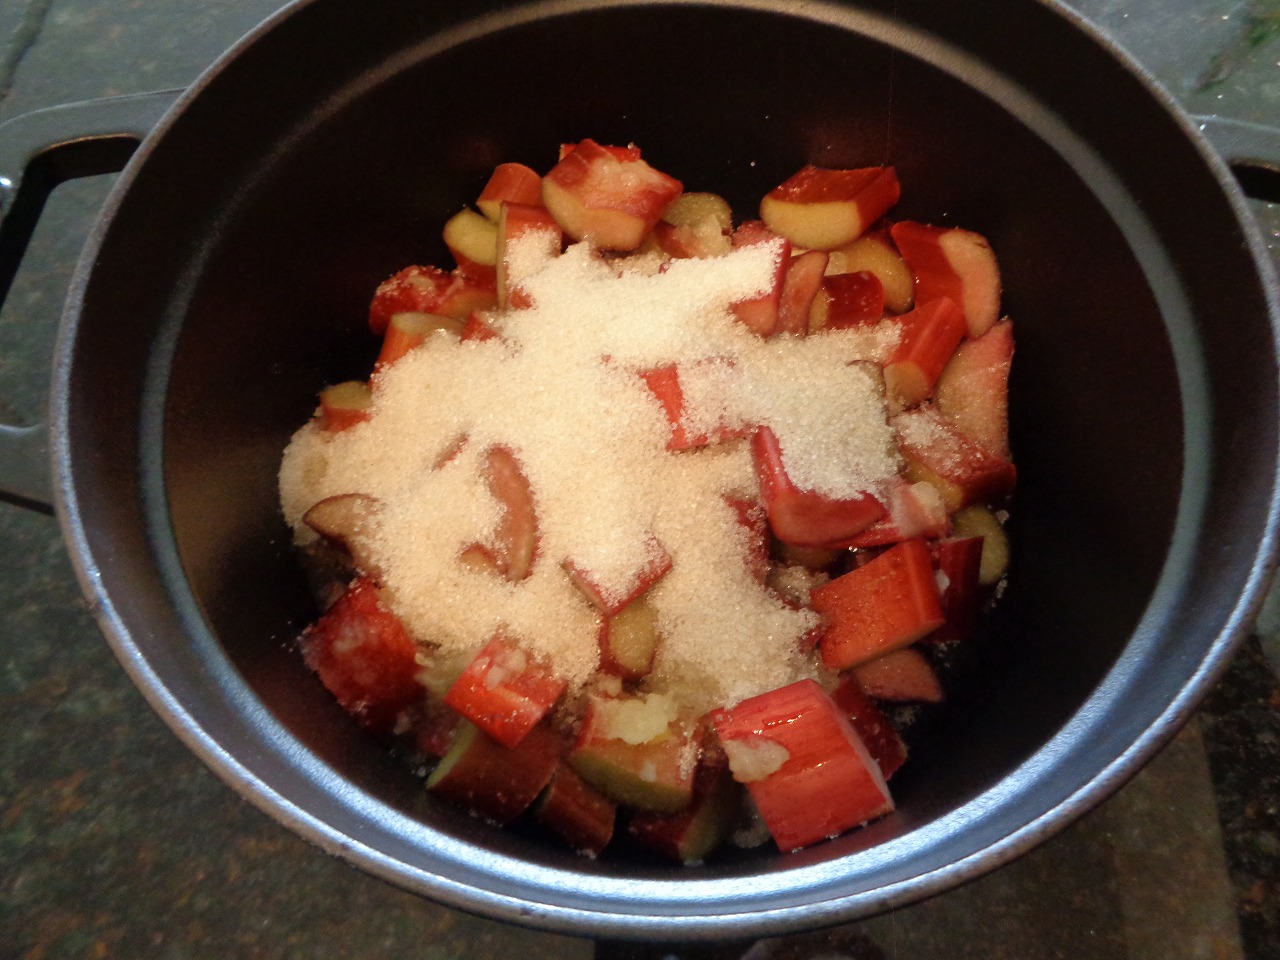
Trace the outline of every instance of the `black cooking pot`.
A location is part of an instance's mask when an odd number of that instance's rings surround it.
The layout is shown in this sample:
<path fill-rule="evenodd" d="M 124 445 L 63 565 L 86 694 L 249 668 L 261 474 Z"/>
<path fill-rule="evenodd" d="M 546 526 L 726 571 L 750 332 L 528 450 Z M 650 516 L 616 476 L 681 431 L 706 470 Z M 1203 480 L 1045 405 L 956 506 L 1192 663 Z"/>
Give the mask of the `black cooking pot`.
<path fill-rule="evenodd" d="M 105 207 L 71 290 L 55 364 L 50 427 L 53 493 L 86 594 L 125 667 L 181 738 L 238 791 L 304 836 L 382 877 L 451 905 L 510 921 L 593 935 L 707 937 L 813 927 L 884 910 L 963 882 L 1025 851 L 1113 791 L 1173 734 L 1247 629 L 1271 571 L 1277 506 L 1277 283 L 1224 162 L 1133 64 L 1060 6 L 1031 0 L 971 5 L 928 0 L 538 3 L 309 0 L 266 22 L 185 93 L 98 103 L 25 117 L 0 131 L 12 176 L 32 156 L 0 234 L 0 254 L 12 260 L 52 181 L 118 165 L 152 125 Z M 895 164 L 905 189 L 898 216 L 964 225 L 988 236 L 1000 257 L 1019 346 L 1012 387 L 1012 441 L 1021 476 L 1010 532 L 1015 560 L 1004 600 L 939 729 L 893 782 L 899 811 L 863 830 L 788 856 L 765 848 L 682 869 L 620 854 L 593 863 L 519 831 L 500 831 L 429 797 L 401 765 L 365 739 L 302 665 L 292 640 L 314 613 L 276 505 L 275 472 L 288 435 L 309 416 L 321 384 L 366 374 L 374 351 L 363 319 L 373 285 L 408 262 L 447 262 L 438 227 L 507 159 L 548 168 L 558 143 L 585 138 L 642 145 L 648 158 L 692 188 L 723 192 L 741 214 L 800 165 Z M 9 429 L 0 436 L 10 496 L 42 499 L 42 432 Z"/>

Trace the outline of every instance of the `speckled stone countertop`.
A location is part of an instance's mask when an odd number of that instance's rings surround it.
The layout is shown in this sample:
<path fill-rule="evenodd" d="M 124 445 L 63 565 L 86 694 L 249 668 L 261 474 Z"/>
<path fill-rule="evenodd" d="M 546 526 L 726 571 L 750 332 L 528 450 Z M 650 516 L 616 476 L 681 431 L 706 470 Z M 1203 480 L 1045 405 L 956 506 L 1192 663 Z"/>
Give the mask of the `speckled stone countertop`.
<path fill-rule="evenodd" d="M 63 958 L 510 957 L 587 958 L 598 948 L 589 941 L 523 930 L 449 910 L 397 890 L 317 851 L 241 800 L 202 766 L 154 715 L 119 667 L 84 606 L 53 518 L 0 502 L 0 891 L 0 960 Z M 1280 641 L 1270 618 L 1242 651 L 1189 726 L 1144 772 L 1099 809 L 1038 850 L 984 879 L 928 902 L 832 932 L 754 948 L 755 957 L 963 958 L 1183 960 L 1280 957 Z M 0 121 L 39 107 L 101 96 L 184 86 L 246 31 L 280 7 L 278 0 L 4 0 L 0 5 Z M 1079 0 L 1075 7 L 1127 47 L 1191 111 L 1280 125 L 1280 4 L 1274 0 Z M 24 423 L 39 419 L 59 304 L 85 232 L 107 190 L 109 177 L 67 184 L 54 194 L 0 320 L 0 422 Z M 614 946 L 614 956 L 740 957 L 747 944 L 682 947 Z M 1256 203 L 1254 210 L 1279 254 L 1280 206 Z"/>

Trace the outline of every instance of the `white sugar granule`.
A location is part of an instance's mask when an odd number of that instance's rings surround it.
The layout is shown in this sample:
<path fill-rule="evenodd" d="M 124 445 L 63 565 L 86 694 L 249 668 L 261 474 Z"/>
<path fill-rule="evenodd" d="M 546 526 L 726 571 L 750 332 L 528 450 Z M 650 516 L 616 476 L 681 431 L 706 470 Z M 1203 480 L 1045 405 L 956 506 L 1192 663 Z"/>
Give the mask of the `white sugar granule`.
<path fill-rule="evenodd" d="M 597 663 L 598 616 L 560 566 L 568 558 L 602 584 L 624 592 L 648 559 L 655 539 L 672 558 L 673 567 L 649 594 L 663 638 L 650 686 L 674 693 L 693 713 L 739 700 L 813 673 L 798 641 L 817 621 L 812 611 L 793 610 L 754 580 L 744 564 L 747 532 L 723 497 L 758 494 L 749 444 L 737 442 L 673 454 L 665 449 L 671 425 L 639 373 L 678 363 L 689 424 L 769 424 L 778 435 L 787 469 L 799 485 L 835 496 L 878 489 L 897 472 L 876 364 L 893 348 L 894 329 L 834 331 L 805 338 L 758 339 L 733 317 L 729 304 L 759 295 L 772 276 L 781 247 L 762 243 L 713 258 L 662 263 L 649 256 L 605 261 L 582 243 L 553 258 L 539 252 L 536 239 L 510 250 L 531 307 L 494 316 L 502 339 L 477 342 L 436 335 L 377 377 L 371 420 L 333 435 L 308 425 L 298 432 L 285 455 L 280 478 L 283 511 L 302 541 L 309 537 L 299 518 L 310 505 L 327 496 L 360 491 L 382 501 L 378 539 L 368 547 L 383 571 L 387 600 L 415 637 L 449 655 L 474 652 L 500 627 L 550 662 L 575 687 L 588 680 Z M 470 543 L 490 541 L 502 511 L 483 479 L 485 452 L 495 444 L 510 448 L 529 482 L 538 522 L 537 556 L 530 576 L 517 583 L 459 564 L 458 557 Z"/>

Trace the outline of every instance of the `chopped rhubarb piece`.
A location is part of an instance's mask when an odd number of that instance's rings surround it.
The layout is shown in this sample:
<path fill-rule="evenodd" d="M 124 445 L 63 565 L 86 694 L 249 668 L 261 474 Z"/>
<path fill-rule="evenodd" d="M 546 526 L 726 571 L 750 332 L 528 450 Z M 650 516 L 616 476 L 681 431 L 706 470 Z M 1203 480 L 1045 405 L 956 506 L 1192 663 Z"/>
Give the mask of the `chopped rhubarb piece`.
<path fill-rule="evenodd" d="M 973 536 L 982 537 L 982 551 L 979 575 L 979 584 L 985 587 L 993 586 L 1003 578 L 1008 570 L 1010 549 L 1008 539 L 1000 522 L 990 509 L 975 505 L 957 511 L 953 517 L 954 532 L 956 536 L 968 537 Z"/>
<path fill-rule="evenodd" d="M 878 765 L 842 711 L 813 680 L 803 680 L 744 701 L 731 708 L 714 711 L 711 718 L 728 755 L 734 778 L 745 784 L 779 848 L 784 852 L 796 850 L 877 818 L 891 811 L 894 805 Z"/>
<path fill-rule="evenodd" d="M 884 286 L 875 274 L 867 270 L 825 276 L 822 286 L 827 296 L 825 314 L 822 325 L 824 329 L 841 329 L 878 323 L 884 316 Z"/>
<path fill-rule="evenodd" d="M 679 368 L 673 364 L 640 372 L 640 376 L 661 405 L 671 425 L 671 434 L 667 443 L 667 449 L 674 451 L 686 450 L 748 436 L 751 430 L 750 425 L 718 423 L 708 431 L 697 430 L 688 422 L 684 394 L 680 382 Z M 702 362 L 707 363 L 719 362 L 713 359 Z"/>
<path fill-rule="evenodd" d="M 855 730 L 880 768 L 883 777 L 887 780 L 900 768 L 907 758 L 907 747 L 898 731 L 862 688 L 854 676 L 845 675 L 831 695 L 832 699 L 850 720 Z"/>
<path fill-rule="evenodd" d="M 673 704 L 665 697 L 651 693 L 648 697 L 607 698 L 595 696 L 589 700 L 578 739 L 568 758 L 573 769 L 593 786 L 615 802 L 645 810 L 672 813 L 685 809 L 691 800 L 699 739 L 674 717 Z"/>
<path fill-rule="evenodd" d="M 616 805 L 589 785 L 565 762 L 561 762 L 532 810 L 539 823 L 555 832 L 573 849 L 592 857 L 598 856 L 612 839 L 616 817 Z"/>
<path fill-rule="evenodd" d="M 922 539 L 912 539 L 896 545 L 866 564 L 813 590 L 810 595 L 813 609 L 825 617 L 826 629 L 820 642 L 823 661 L 828 668 L 839 670 L 849 668 L 911 644 L 942 624 L 944 619 L 939 600 L 939 592 L 928 548 Z"/>
<path fill-rule="evenodd" d="M 762 497 L 774 535 L 784 542 L 799 546 L 822 547 L 848 540 L 885 515 L 885 507 L 870 493 L 847 499 L 834 499 L 813 491 L 800 490 L 787 474 L 777 438 L 770 427 L 762 426 L 753 434 L 752 443 L 756 472 L 760 480 Z"/>
<path fill-rule="evenodd" d="M 999 313 L 1001 282 L 997 261 L 987 240 L 979 234 L 964 229 L 936 227 L 910 221 L 903 221 L 892 225 L 891 235 L 901 254 L 913 272 L 917 303 L 946 296 L 962 306 L 971 338 L 981 337 L 996 323 Z"/>
<path fill-rule="evenodd" d="M 899 182 L 893 167 L 875 167 L 845 170 L 834 170 L 808 165 L 765 195 L 760 205 L 760 217 L 773 230 L 801 247 L 819 250 L 831 250 L 852 242 L 896 203 L 900 194 Z"/>
<path fill-rule="evenodd" d="M 489 321 L 484 311 L 472 311 L 468 316 L 458 336 L 461 341 L 483 341 L 497 338 L 499 334 Z"/>
<path fill-rule="evenodd" d="M 810 311 L 815 298 L 823 284 L 823 278 L 829 255 L 824 251 L 810 250 L 789 259 L 780 297 L 777 333 L 805 335 L 809 328 Z"/>
<path fill-rule="evenodd" d="M 465 318 L 472 310 L 493 308 L 497 302 L 497 294 L 492 282 L 480 282 L 457 271 L 449 273 L 432 266 L 410 266 L 400 271 L 379 285 L 370 304 L 369 324 L 373 333 L 380 336 L 384 334 L 394 314 L 404 312 L 433 313 L 460 319 Z"/>
<path fill-rule="evenodd" d="M 506 747 L 470 723 L 462 723 L 448 751 L 427 779 L 426 788 L 436 795 L 465 806 L 501 825 L 513 820 L 528 808 L 551 779 L 559 763 L 562 746 L 559 736 L 547 723 L 536 726 L 513 748 Z"/>
<path fill-rule="evenodd" d="M 759 296 L 732 304 L 731 309 L 736 318 L 755 334 L 763 338 L 771 337 L 777 330 L 782 293 L 790 257 L 790 242 L 774 233 L 760 221 L 747 221 L 740 225 L 732 234 L 732 245 L 735 249 L 758 244 L 771 243 L 778 249 L 775 271 L 770 284 Z"/>
<path fill-rule="evenodd" d="M 657 623 L 657 613 L 644 596 L 639 596 L 615 615 L 602 618 L 598 639 L 600 654 L 600 668 L 607 673 L 627 679 L 636 679 L 650 674 L 661 638 Z"/>
<path fill-rule="evenodd" d="M 542 177 L 530 167 L 517 163 L 504 163 L 497 166 L 475 204 L 484 216 L 495 222 L 499 219 L 501 203 L 505 201 L 518 204 L 537 207 L 541 206 Z"/>
<path fill-rule="evenodd" d="M 915 295 L 915 281 L 910 269 L 897 251 L 886 231 L 878 229 L 865 234 L 850 244 L 832 252 L 828 270 L 830 275 L 865 271 L 873 274 L 881 282 L 885 309 L 898 315 L 911 309 Z"/>
<path fill-rule="evenodd" d="M 549 665 L 525 652 L 512 639 L 496 634 L 469 663 L 445 695 L 443 702 L 505 746 L 514 748 L 553 707 L 566 687 L 565 682 L 556 676 Z"/>
<path fill-rule="evenodd" d="M 759 583 L 764 583 L 770 571 L 768 516 L 760 500 L 725 496 L 725 502 L 734 511 L 738 523 L 745 535 L 745 543 L 744 562 L 755 580 Z"/>
<path fill-rule="evenodd" d="M 980 577 L 984 538 L 979 535 L 934 541 L 930 547 L 940 589 L 940 601 L 945 620 L 942 626 L 922 639 L 925 643 L 937 644 L 966 639 L 971 635 L 980 605 Z"/>
<path fill-rule="evenodd" d="M 883 367 L 887 394 L 903 407 L 915 406 L 929 397 L 944 367 L 952 357 L 966 330 L 964 315 L 958 305 L 947 297 L 918 303 L 915 309 L 900 318 L 901 332 L 899 342 Z"/>
<path fill-rule="evenodd" d="M 640 567 L 621 583 L 607 583 L 599 576 L 571 559 L 567 559 L 561 564 L 572 581 L 595 607 L 607 616 L 615 616 L 624 608 L 646 592 L 671 570 L 672 564 L 671 556 L 657 539 L 651 535 L 646 540 L 644 559 Z"/>
<path fill-rule="evenodd" d="M 862 548 L 886 545 L 917 537 L 935 538 L 945 536 L 949 531 L 951 524 L 944 501 L 934 486 L 926 482 L 899 481 L 890 492 L 888 515 L 855 536 L 837 544 L 842 548 Z"/>
<path fill-rule="evenodd" d="M 498 231 L 496 222 L 475 211 L 465 208 L 446 221 L 443 231 L 444 242 L 456 260 L 459 274 L 491 287 L 496 284 L 496 270 L 498 247 Z"/>
<path fill-rule="evenodd" d="M 1008 428 L 1008 382 L 1014 348 L 1012 324 L 1008 319 L 999 322 L 979 338 L 962 343 L 939 377 L 935 391 L 938 410 L 968 438 L 998 457 L 1009 459 Z"/>
<path fill-rule="evenodd" d="M 855 667 L 852 672 L 868 696 L 880 701 L 941 703 L 944 698 L 941 684 L 929 661 L 916 649 L 908 647 L 895 650 Z"/>
<path fill-rule="evenodd" d="M 1016 483 L 1016 468 L 1011 462 L 987 451 L 966 437 L 934 409 L 926 405 L 903 412 L 890 420 L 896 435 L 900 451 L 906 462 L 906 475 L 913 480 L 929 482 L 937 488 L 950 513 L 970 504 L 996 502 L 1011 493 Z"/>
<path fill-rule="evenodd" d="M 303 523 L 344 552 L 357 571 L 375 580 L 381 580 L 381 574 L 372 547 L 383 502 L 366 494 L 352 493 L 332 496 L 319 501 L 308 509 L 302 516 Z"/>
<path fill-rule="evenodd" d="M 453 710 L 438 701 L 430 700 L 425 703 L 420 711 L 414 716 L 410 731 L 410 736 L 415 747 L 425 756 L 437 759 L 443 757 L 447 753 L 463 723 L 462 718 Z"/>
<path fill-rule="evenodd" d="M 589 240 L 600 249 L 626 251 L 636 250 L 670 202 L 683 191 L 680 182 L 650 166 L 637 153 L 623 157 L 587 138 L 579 143 L 543 178 L 542 202 L 567 234 L 576 240 Z"/>
<path fill-rule="evenodd" d="M 536 516 L 530 486 L 513 452 L 505 446 L 493 446 L 487 453 L 483 470 L 488 489 L 501 506 L 501 516 L 495 534 L 493 553 L 500 571 L 504 576 L 513 581 L 523 580 L 532 572 L 538 541 Z"/>
<path fill-rule="evenodd" d="M 660 249 L 672 257 L 680 259 L 713 257 L 725 254 L 731 250 L 732 213 L 728 203 L 720 196 L 709 193 L 683 193 L 670 203 L 653 229 L 654 237 Z"/>
<path fill-rule="evenodd" d="M 323 388 L 319 396 L 318 426 L 321 430 L 332 433 L 345 430 L 369 419 L 372 394 L 368 384 L 361 381 L 346 381 Z"/>
<path fill-rule="evenodd" d="M 550 256 L 559 252 L 563 243 L 563 233 L 560 226 L 543 207 L 503 201 L 500 208 L 497 230 L 498 239 L 496 280 L 498 304 L 503 308 L 527 309 L 531 302 L 521 283 L 526 278 L 512 274 L 515 267 L 510 249 L 516 241 L 536 242 L 544 254 Z"/>
<path fill-rule="evenodd" d="M 418 679 L 417 647 L 397 617 L 382 605 L 376 585 L 366 577 L 355 581 L 328 611 L 302 633 L 300 643 L 307 663 L 337 700 L 365 728 L 378 733 L 390 733 L 403 712 L 424 696 L 424 689 Z"/>
<path fill-rule="evenodd" d="M 427 313 L 405 311 L 393 315 L 385 332 L 382 346 L 374 370 L 383 370 L 423 343 L 435 332 L 442 331 L 460 338 L 464 324 L 456 318 Z"/>
<path fill-rule="evenodd" d="M 695 776 L 692 801 L 685 810 L 672 814 L 664 814 L 642 811 L 632 817 L 628 827 L 631 836 L 648 848 L 669 859 L 688 864 L 703 861 L 727 840 L 734 828 L 741 810 L 742 787 L 731 777 L 725 757 L 718 753 L 700 764 Z"/>

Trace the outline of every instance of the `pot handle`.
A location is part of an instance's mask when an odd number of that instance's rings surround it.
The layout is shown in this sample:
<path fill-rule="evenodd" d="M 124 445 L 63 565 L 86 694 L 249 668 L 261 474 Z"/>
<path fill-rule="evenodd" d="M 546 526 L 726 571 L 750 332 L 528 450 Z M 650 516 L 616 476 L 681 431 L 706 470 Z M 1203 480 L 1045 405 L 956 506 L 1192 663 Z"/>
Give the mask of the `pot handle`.
<path fill-rule="evenodd" d="M 1194 118 L 1198 127 L 1228 164 L 1246 196 L 1259 200 L 1280 203 L 1280 128 L 1210 115 L 1202 115 Z"/>
<path fill-rule="evenodd" d="M 181 91 L 174 90 L 81 102 L 33 111 L 0 124 L 0 306 L 8 295 L 45 203 L 54 188 L 67 180 L 119 172 Z M 0 424 L 0 499 L 49 513 L 52 500 L 46 423 L 24 426 Z"/>

